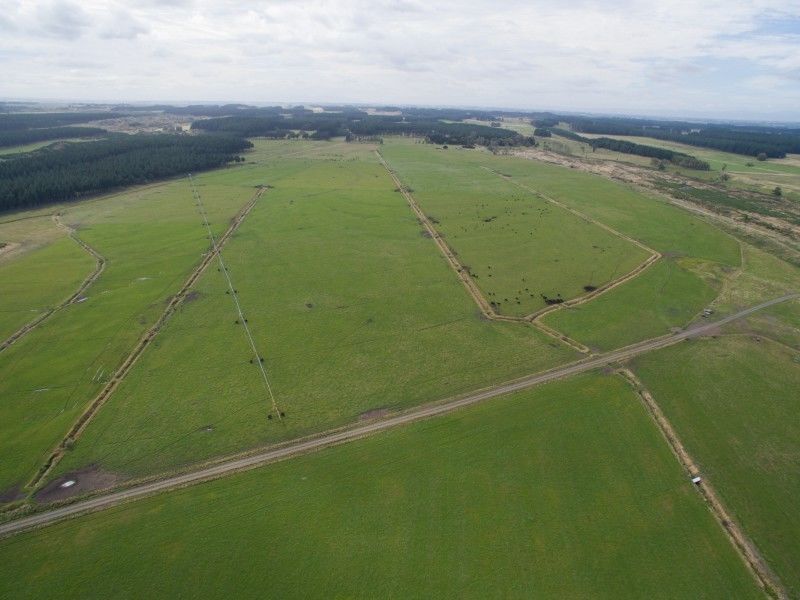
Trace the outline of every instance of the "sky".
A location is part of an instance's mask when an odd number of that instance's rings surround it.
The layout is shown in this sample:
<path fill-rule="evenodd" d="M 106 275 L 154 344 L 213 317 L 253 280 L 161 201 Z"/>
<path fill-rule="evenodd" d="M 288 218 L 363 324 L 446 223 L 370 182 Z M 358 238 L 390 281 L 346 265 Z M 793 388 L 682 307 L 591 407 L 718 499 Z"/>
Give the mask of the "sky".
<path fill-rule="evenodd" d="M 456 0 L 326 0 L 139 0 L 132 2 L 81 0 L 0 0 L 0 97 L 83 101 L 297 103 L 347 103 L 508 108 L 665 116 L 800 121 L 800 0 L 542 0 Z"/>

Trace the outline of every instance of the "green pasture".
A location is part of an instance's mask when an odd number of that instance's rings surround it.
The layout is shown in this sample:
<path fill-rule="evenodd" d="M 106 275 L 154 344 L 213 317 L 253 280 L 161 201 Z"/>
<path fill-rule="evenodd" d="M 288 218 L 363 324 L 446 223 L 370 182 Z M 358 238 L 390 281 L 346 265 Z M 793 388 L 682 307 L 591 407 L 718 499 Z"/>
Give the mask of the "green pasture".
<path fill-rule="evenodd" d="M 738 335 L 686 342 L 636 359 L 633 366 L 676 429 L 685 446 L 722 497 L 724 503 L 754 542 L 794 598 L 800 596 L 800 515 L 796 509 L 800 491 L 800 353 L 767 339 Z"/>
<path fill-rule="evenodd" d="M 480 388 L 547 368 L 575 357 L 571 351 L 525 324 L 486 321 L 419 223 L 368 146 L 353 144 L 341 149 L 336 160 L 333 146 L 309 156 L 274 159 L 269 143 L 259 142 L 245 170 L 213 175 L 214 179 L 271 185 L 223 253 L 267 371 L 279 407 L 287 416 L 280 422 L 266 418 L 273 412 L 244 332 L 216 265 L 198 282 L 197 297 L 183 305 L 57 469 L 59 474 L 94 464 L 124 476 L 149 474 L 351 423 L 365 413 L 378 415 Z M 207 194 L 206 177 L 200 177 L 200 195 Z"/>
<path fill-rule="evenodd" d="M 595 288 L 630 271 L 648 257 L 644 250 L 594 224 L 513 185 L 482 166 L 481 158 L 491 167 L 503 167 L 505 162 L 488 160 L 489 155 L 460 149 L 440 150 L 428 145 L 394 142 L 385 145 L 382 151 L 405 185 L 413 189 L 414 197 L 470 272 L 488 300 L 495 303 L 499 313 L 520 316 L 531 313 L 546 306 L 545 298 L 566 300 L 584 294 L 586 287 Z"/>
<path fill-rule="evenodd" d="M 62 220 L 77 229 L 82 238 L 108 259 L 105 272 L 86 292 L 87 301 L 64 308 L 0 355 L 0 491 L 6 499 L 14 496 L 15 487 L 27 482 L 145 331 L 157 319 L 170 295 L 177 290 L 209 244 L 185 179 L 66 206 Z M 52 281 L 42 281 L 48 273 L 77 274 L 80 280 L 91 263 L 61 244 L 77 244 L 66 239 L 2 265 L 8 276 L 2 284 L 18 291 L 34 281 L 38 270 L 30 268 L 41 252 L 52 262 L 38 268 L 40 284 L 29 293 L 30 298 L 55 294 Z M 225 230 L 229 219 L 254 193 L 253 188 L 209 185 L 206 195 L 207 208 L 217 232 Z M 26 300 L 15 295 L 13 303 Z"/>
<path fill-rule="evenodd" d="M 538 138 L 539 148 L 546 151 L 549 151 L 568 156 L 572 156 L 595 161 L 614 161 L 644 167 L 649 167 L 652 163 L 650 158 L 637 155 L 619 152 L 604 148 L 597 148 L 593 150 L 591 146 L 587 143 L 562 137 L 555 134 L 549 138 Z"/>
<path fill-rule="evenodd" d="M 512 182 L 517 182 L 536 192 L 549 196 L 629 236 L 662 253 L 665 258 L 642 274 L 593 300 L 568 311 L 559 310 L 544 317 L 544 322 L 591 346 L 609 349 L 666 333 L 673 327 L 684 325 L 714 298 L 719 282 L 704 277 L 702 271 L 712 269 L 729 271 L 740 264 L 740 252 L 737 240 L 702 220 L 662 201 L 647 196 L 627 186 L 588 174 L 541 162 L 471 150 L 438 151 L 428 145 L 393 142 L 385 145 L 383 151 L 403 177 L 406 162 L 419 171 L 439 169 L 439 164 L 454 165 L 450 171 L 468 173 L 475 178 L 483 178 L 487 167 L 511 177 L 511 182 L 504 182 L 496 175 L 498 181 L 517 190 L 518 197 L 537 200 L 533 193 L 514 186 Z M 584 266 L 592 267 L 591 252 L 587 258 L 574 258 L 562 265 L 563 277 L 573 277 Z M 581 245 L 559 228 L 556 233 L 562 246 L 571 253 Z M 453 178 L 457 186 L 460 181 L 441 168 L 438 186 L 447 188 Z M 642 254 L 634 255 L 639 249 L 627 242 L 628 252 L 640 259 Z M 459 198 L 468 192 L 455 187 L 454 197 Z M 448 235 L 447 241 L 458 250 L 458 242 Z M 479 271 L 479 282 L 486 282 L 484 270 Z M 469 188 L 469 177 L 465 176 L 463 187 Z M 616 277 L 627 271 L 621 268 L 616 270 Z M 419 187 L 414 196 L 424 198 Z"/>
<path fill-rule="evenodd" d="M 61 598 L 431 598 L 760 598 L 755 583 L 630 388 L 616 376 L 585 375 L 473 406 L 449 415 L 219 480 L 127 504 L 0 541 L 0 596 L 22 599 L 54 596 Z"/>
<path fill-rule="evenodd" d="M 95 268 L 95 260 L 70 238 L 64 236 L 48 245 L 34 250 L 16 259 L 0 263 L 0 280 L 2 287 L 0 298 L 0 340 L 4 339 L 47 310 L 59 304 L 77 290 L 81 283 Z"/>
<path fill-rule="evenodd" d="M 728 281 L 719 297 L 715 302 L 715 306 L 719 311 L 727 313 L 735 312 L 759 302 L 793 292 L 800 292 L 800 268 L 786 262 L 764 251 L 744 243 L 742 247 L 743 264 L 740 272 Z"/>
<path fill-rule="evenodd" d="M 759 161 L 754 157 L 725 152 L 709 148 L 704 148 L 653 138 L 633 136 L 606 136 L 587 134 L 580 134 L 586 137 L 609 137 L 662 148 L 691 155 L 710 164 L 710 171 L 701 171 L 670 166 L 669 170 L 690 178 L 718 180 L 723 171 L 730 175 L 727 185 L 736 188 L 748 189 L 768 193 L 777 185 L 782 187 L 785 192 L 797 194 L 800 199 L 800 165 L 795 154 L 783 159 L 769 159 L 765 161 Z M 650 159 L 644 159 L 649 164 Z"/>
<path fill-rule="evenodd" d="M 774 256 L 754 247 L 743 244 L 743 269 L 726 282 L 712 306 L 718 315 L 729 314 L 764 301 L 792 293 L 800 293 L 800 269 Z M 766 336 L 788 345 L 800 348 L 800 299 L 770 307 L 727 325 L 724 331 Z"/>
<path fill-rule="evenodd" d="M 692 320 L 703 306 L 707 306 L 717 296 L 714 288 L 672 259 L 662 259 L 632 280 L 586 303 L 556 311 L 544 317 L 545 323 L 572 338 L 579 340 L 595 350 L 610 350 L 664 334 L 673 328 L 683 326 Z"/>
<path fill-rule="evenodd" d="M 726 171 L 733 173 L 783 173 L 800 175 L 800 166 L 793 164 L 792 159 L 769 159 L 765 161 L 759 161 L 753 156 L 748 156 L 726 152 L 710 148 L 704 148 L 656 138 L 633 136 L 581 134 L 587 137 L 607 137 L 615 139 L 625 140 L 645 145 L 659 147 L 674 151 L 692 155 L 709 163 L 713 171 L 721 171 L 724 165 Z"/>

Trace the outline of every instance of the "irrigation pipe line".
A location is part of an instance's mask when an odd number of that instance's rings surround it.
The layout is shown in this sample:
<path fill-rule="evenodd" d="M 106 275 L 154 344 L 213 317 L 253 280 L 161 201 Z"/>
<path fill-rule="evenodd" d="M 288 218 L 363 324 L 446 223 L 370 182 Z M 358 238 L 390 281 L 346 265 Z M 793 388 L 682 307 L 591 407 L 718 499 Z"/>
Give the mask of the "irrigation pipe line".
<path fill-rule="evenodd" d="M 229 290 L 252 350 L 254 354 L 255 361 L 258 366 L 262 376 L 265 389 L 270 399 L 272 407 L 277 416 L 278 420 L 282 420 L 282 414 L 277 405 L 271 385 L 260 354 L 258 352 L 255 342 L 241 308 L 237 293 L 233 286 L 228 270 L 222 257 L 221 251 L 217 245 L 216 239 L 211 229 L 204 206 L 195 185 L 192 175 L 188 173 L 188 177 L 198 209 L 203 218 L 205 226 L 212 244 L 212 251 L 216 254 L 221 270 L 225 277 L 228 285 Z"/>

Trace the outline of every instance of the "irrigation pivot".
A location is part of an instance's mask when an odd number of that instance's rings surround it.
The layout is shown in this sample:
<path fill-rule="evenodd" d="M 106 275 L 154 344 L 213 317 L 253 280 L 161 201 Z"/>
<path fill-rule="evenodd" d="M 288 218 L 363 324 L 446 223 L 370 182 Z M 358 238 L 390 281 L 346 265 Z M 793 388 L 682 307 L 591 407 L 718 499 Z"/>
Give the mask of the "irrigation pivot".
<path fill-rule="evenodd" d="M 234 287 L 229 273 L 217 244 L 216 239 L 211 229 L 203 203 L 195 185 L 191 172 L 188 177 L 197 208 L 203 218 L 204 224 L 212 244 L 212 252 L 216 254 L 220 266 L 220 270 L 224 275 L 227 282 L 229 294 L 232 298 L 239 316 L 239 321 L 243 327 L 254 355 L 254 362 L 258 367 L 262 375 L 264 386 L 270 401 L 272 409 L 280 421 L 283 417 L 283 413 L 279 409 L 262 359 L 257 349 L 255 342 L 243 313 L 238 297 L 238 293 Z"/>

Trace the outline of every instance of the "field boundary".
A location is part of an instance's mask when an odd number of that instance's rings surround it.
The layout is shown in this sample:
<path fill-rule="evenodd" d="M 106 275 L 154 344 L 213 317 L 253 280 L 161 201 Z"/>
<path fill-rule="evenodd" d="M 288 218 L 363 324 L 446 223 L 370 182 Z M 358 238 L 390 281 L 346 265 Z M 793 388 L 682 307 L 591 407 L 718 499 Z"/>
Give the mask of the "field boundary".
<path fill-rule="evenodd" d="M 765 308 L 800 297 L 797 292 L 764 302 L 723 318 L 717 321 L 592 357 L 585 357 L 575 362 L 470 393 L 416 407 L 387 418 L 351 427 L 341 428 L 271 447 L 259 449 L 221 459 L 211 465 L 201 466 L 194 470 L 141 482 L 129 482 L 131 487 L 83 499 L 77 499 L 72 503 L 8 521 L 0 525 L 0 539 L 26 530 L 44 526 L 63 519 L 98 510 L 167 490 L 184 487 L 328 447 L 344 443 L 399 426 L 448 413 L 499 396 L 622 362 L 640 354 L 670 346 L 684 340 L 709 333 L 722 325 L 747 316 Z"/>
<path fill-rule="evenodd" d="M 246 217 L 264 192 L 266 188 L 260 186 L 255 194 L 235 216 L 226 231 L 205 255 L 198 265 L 194 268 L 177 293 L 173 295 L 166 307 L 154 324 L 144 334 L 91 403 L 81 414 L 38 471 L 25 487 L 30 490 L 35 489 L 58 462 L 70 446 L 75 443 L 95 415 L 118 387 L 130 371 L 133 366 L 185 298 L 187 294 Z"/>
<path fill-rule="evenodd" d="M 704 474 L 695 486 L 705 500 L 711 511 L 742 559 L 763 589 L 772 596 L 782 599 L 788 598 L 788 594 L 777 576 L 769 567 L 753 543 L 745 534 L 742 529 L 722 503 L 713 487 L 705 478 Z M 640 398 L 674 454 L 690 478 L 701 477 L 700 468 L 688 452 L 669 421 L 649 391 L 631 369 L 624 367 L 616 371 L 624 378 Z"/>
<path fill-rule="evenodd" d="M 621 163 L 617 161 L 603 161 L 575 155 L 565 155 L 545 150 L 539 150 L 532 153 L 515 153 L 514 156 L 528 160 L 539 161 L 558 166 L 572 168 L 626 184 L 645 194 L 650 198 L 670 204 L 701 217 L 718 229 L 737 239 L 737 235 L 749 235 L 778 246 L 792 255 L 795 260 L 800 260 L 800 250 L 786 242 L 787 238 L 778 232 L 753 223 L 745 222 L 711 210 L 699 204 L 673 197 L 656 188 L 646 176 L 651 174 L 647 169 L 628 163 Z M 603 168 L 607 162 L 613 162 L 614 170 L 611 172 Z"/>
<path fill-rule="evenodd" d="M 258 350 L 254 339 L 249 327 L 247 318 L 244 316 L 238 296 L 238 291 L 234 287 L 228 268 L 223 259 L 220 246 L 217 241 L 210 226 L 205 208 L 200 195 L 195 185 L 193 177 L 189 173 L 188 178 L 198 211 L 203 218 L 204 224 L 212 244 L 212 253 L 217 257 L 221 271 L 224 275 L 228 286 L 228 293 L 232 299 L 239 316 L 239 322 L 242 326 L 254 355 L 252 361 L 258 366 L 262 377 L 265 389 L 271 402 L 272 409 L 275 413 L 279 421 L 283 419 L 283 412 L 279 410 L 264 364 L 264 360 Z"/>
<path fill-rule="evenodd" d="M 456 254 L 444 240 L 432 222 L 419 205 L 407 188 L 399 179 L 396 173 L 388 164 L 380 152 L 374 150 L 381 164 L 386 170 L 418 219 L 429 235 L 434 241 L 450 267 L 455 273 L 479 308 L 484 317 L 493 321 L 513 322 L 532 325 L 550 337 L 556 339 L 583 354 L 590 354 L 590 349 L 583 344 L 551 328 L 535 322 L 531 316 L 519 317 L 498 314 L 484 296 L 470 275 L 468 270 L 461 263 Z"/>
<path fill-rule="evenodd" d="M 76 291 L 56 306 L 50 308 L 22 327 L 5 340 L 0 343 L 0 353 L 33 330 L 54 314 L 78 300 L 83 294 L 100 276 L 105 268 L 107 260 L 97 251 L 79 237 L 74 229 L 64 224 L 60 218 L 60 213 L 55 213 L 50 216 L 57 227 L 66 231 L 68 236 L 73 240 L 96 261 L 94 270 L 85 278 Z"/>
<path fill-rule="evenodd" d="M 619 238 L 632 244 L 649 253 L 649 257 L 639 265 L 629 272 L 606 283 L 587 293 L 560 303 L 543 308 L 525 317 L 538 323 L 545 315 L 555 311 L 579 305 L 589 301 L 636 277 L 664 256 L 661 253 L 630 236 L 626 235 L 603 223 L 537 190 L 515 180 L 511 177 L 488 167 L 482 166 L 480 167 L 495 174 L 507 181 L 543 200 L 567 211 L 587 222 L 591 223 Z"/>

